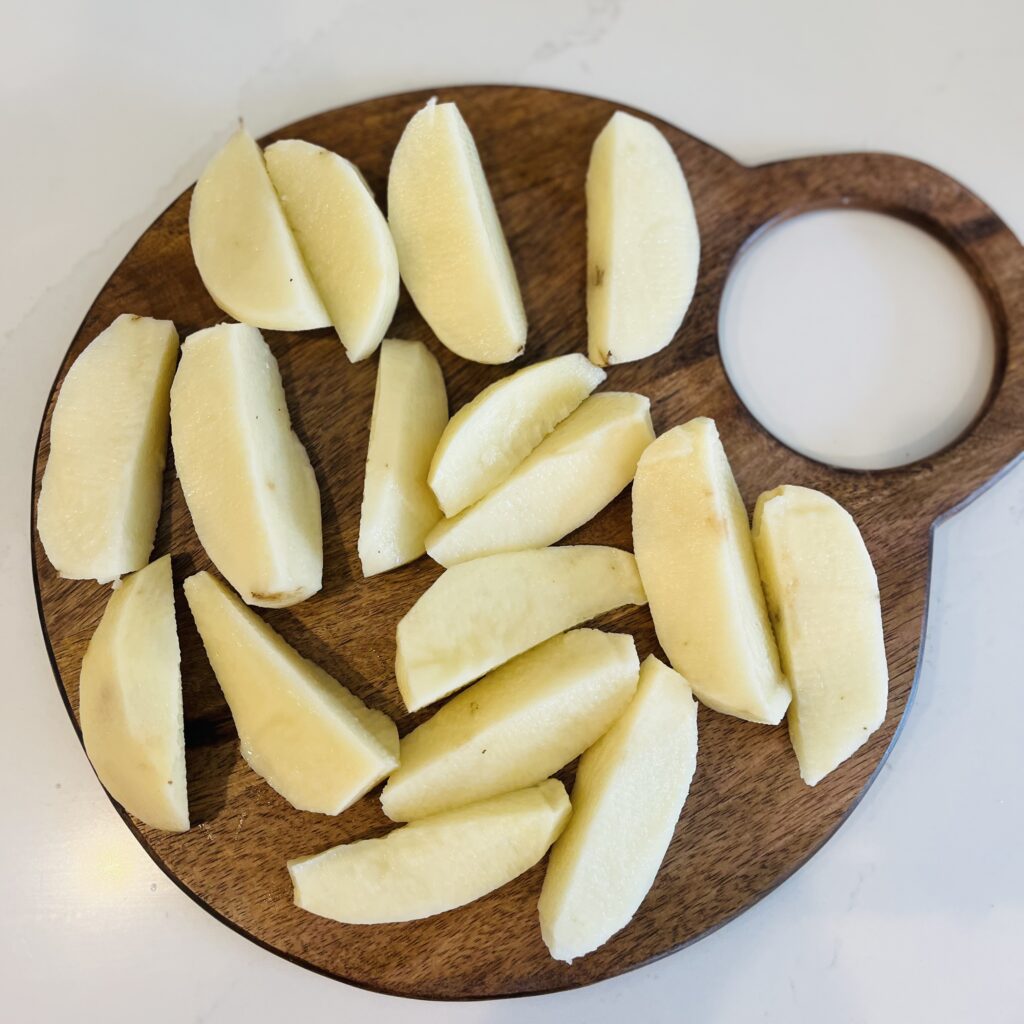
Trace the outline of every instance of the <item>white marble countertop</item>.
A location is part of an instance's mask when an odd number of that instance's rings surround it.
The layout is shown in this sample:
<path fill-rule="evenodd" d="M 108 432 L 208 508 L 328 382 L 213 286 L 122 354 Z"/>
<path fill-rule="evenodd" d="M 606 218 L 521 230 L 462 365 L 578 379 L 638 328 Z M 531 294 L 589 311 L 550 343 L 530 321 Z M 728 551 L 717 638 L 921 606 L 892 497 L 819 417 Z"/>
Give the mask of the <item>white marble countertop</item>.
<path fill-rule="evenodd" d="M 89 302 L 138 234 L 188 184 L 240 114 L 258 134 L 318 110 L 365 97 L 433 84 L 488 81 L 549 85 L 606 95 L 661 115 L 747 162 L 825 151 L 880 148 L 929 160 L 975 189 L 1023 236 L 1024 7 L 1011 1 L 821 4 L 811 0 L 740 4 L 533 0 L 491 5 L 468 0 L 153 5 L 103 1 L 7 6 L 0 43 L 4 153 L 0 221 L 4 245 L 0 458 L 0 622 L 7 694 L 0 732 L 5 821 L 0 863 L 6 901 L 0 927 L 0 996 L 7 1021 L 339 1020 L 369 1013 L 375 1021 L 602 1021 L 642 1014 L 646 1021 L 873 1022 L 895 1020 L 1018 1022 L 1024 1019 L 1024 885 L 1019 865 L 1024 836 L 1024 690 L 1018 645 L 1024 596 L 1024 467 L 1011 474 L 938 534 L 931 624 L 917 699 L 896 749 L 870 792 L 835 838 L 803 869 L 750 912 L 681 954 L 588 990 L 522 1001 L 448 1006 L 378 997 L 314 975 L 267 953 L 215 921 L 179 891 L 136 845 L 97 784 L 63 711 L 38 628 L 27 540 L 30 468 L 38 424 L 54 372 Z"/>

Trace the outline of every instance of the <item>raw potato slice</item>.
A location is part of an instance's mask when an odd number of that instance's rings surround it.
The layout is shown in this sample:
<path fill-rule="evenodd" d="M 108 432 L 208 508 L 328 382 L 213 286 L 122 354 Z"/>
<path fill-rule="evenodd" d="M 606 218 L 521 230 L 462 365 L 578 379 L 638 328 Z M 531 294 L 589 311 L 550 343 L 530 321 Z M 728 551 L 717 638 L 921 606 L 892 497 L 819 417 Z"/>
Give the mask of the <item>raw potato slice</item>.
<path fill-rule="evenodd" d="M 781 672 L 756 565 L 747 514 L 713 420 L 700 417 L 664 433 L 641 457 L 633 488 L 633 524 L 634 548 L 660 643 L 675 669 L 687 679 L 698 699 L 715 710 L 754 722 L 778 724 L 785 713 L 791 697 Z"/>
<path fill-rule="evenodd" d="M 562 783 L 550 778 L 540 784 L 397 828 L 384 837 L 342 845 L 319 854 L 288 861 L 288 869 L 293 883 L 296 906 L 343 923 L 379 924 L 424 918 L 465 905 L 506 884 L 539 861 L 563 829 L 572 809 Z"/>
<path fill-rule="evenodd" d="M 165 556 L 127 578 L 114 590 L 82 661 L 79 710 L 84 746 L 99 778 L 111 795 L 130 813 L 152 827 L 175 832 L 188 831 L 189 825 L 180 666 L 170 556 Z"/>
<path fill-rule="evenodd" d="M 189 231 L 194 259 L 201 278 L 216 305 L 236 319 L 259 328 L 292 331 L 329 327 L 331 322 L 308 273 L 268 175 L 261 151 L 244 127 L 240 127 L 212 159 L 195 186 L 190 204 Z"/>
<path fill-rule="evenodd" d="M 162 485 L 167 446 L 169 393 L 178 351 L 178 338 L 173 322 L 124 314 L 116 318 L 75 360 L 62 383 L 51 420 L 49 454 L 41 484 L 37 510 L 37 529 L 48 559 L 62 577 L 109 582 L 147 565 L 153 545 L 162 502 Z"/>
<path fill-rule="evenodd" d="M 653 124 L 620 111 L 614 114 L 593 145 L 586 183 L 588 255 L 587 307 L 589 356 L 598 365 L 635 361 L 663 349 L 673 339 L 683 320 L 694 294 L 700 258 L 700 241 L 693 205 L 682 169 L 669 143 Z"/>
<path fill-rule="evenodd" d="M 697 741 L 697 706 L 684 679 L 651 655 L 642 663 L 636 697 L 612 728 L 580 758 L 572 795 L 573 817 L 551 853 L 539 903 L 542 936 L 554 959 L 569 962 L 596 949 L 629 923 L 653 884 L 671 840 L 696 767 Z"/>
<path fill-rule="evenodd" d="M 831 498 L 815 490 L 794 486 L 783 486 L 759 496 L 754 517 L 754 542 L 758 563 L 785 670 L 794 694 L 787 721 L 803 780 L 813 786 L 861 747 L 884 720 L 887 705 L 888 675 L 877 578 L 866 548 L 853 518 Z"/>
<path fill-rule="evenodd" d="M 580 354 L 569 354 L 526 367 L 486 388 L 451 419 L 440 440 L 430 468 L 429 482 L 445 515 L 453 516 L 483 497 L 506 479 L 555 426 L 576 409 L 605 378 L 605 373 Z"/>
<path fill-rule="evenodd" d="M 360 171 L 353 164 L 333 152 L 304 141 L 290 140 L 272 144 L 264 153 L 267 170 L 311 276 L 352 363 L 364 359 L 377 349 L 393 317 L 398 299 L 399 278 L 397 257 L 388 225 Z"/>
<path fill-rule="evenodd" d="M 319 591 L 322 584 L 322 532 L 319 488 L 306 451 L 293 431 L 277 362 L 257 329 L 240 324 L 222 324 L 187 337 L 171 393 L 172 442 L 177 472 L 198 537 L 212 561 L 247 603 L 268 608 L 292 605 Z"/>
<path fill-rule="evenodd" d="M 397 822 L 417 819 L 539 782 L 562 768 L 598 740 L 625 709 L 636 690 L 639 664 L 632 637 L 582 628 L 557 636 L 507 663 L 448 702 L 435 715 L 401 740 L 400 767 L 392 774 L 381 796 L 382 810 Z"/>
<path fill-rule="evenodd" d="M 211 664 L 232 714 L 239 735 L 241 752 L 250 767 L 296 809 L 332 815 L 342 812 L 397 767 L 399 743 L 396 726 L 384 713 L 369 708 L 319 666 L 300 656 L 263 620 L 209 573 L 201 572 L 185 580 L 184 591 Z"/>
<path fill-rule="evenodd" d="M 366 578 L 412 561 L 425 553 L 425 537 L 442 516 L 427 480 L 431 458 L 447 421 L 447 395 L 442 372 L 435 358 L 421 342 L 387 339 L 382 345 L 370 429 L 358 545 L 363 574 Z"/>
<path fill-rule="evenodd" d="M 634 558 L 630 553 L 609 547 L 580 545 L 499 554 L 462 564 L 443 573 L 400 621 L 397 630 L 396 680 L 409 711 L 416 711 L 452 693 L 510 659 L 561 632 L 615 608 L 628 604 L 639 605 L 647 603 Z"/>
<path fill-rule="evenodd" d="M 388 183 L 388 214 L 402 278 L 417 307 L 439 340 L 455 354 L 480 363 L 505 363 L 519 356 L 525 348 L 527 324 L 515 271 L 473 138 L 455 103 L 428 102 L 407 124 L 393 156 Z"/>
<path fill-rule="evenodd" d="M 552 544 L 590 520 L 631 482 L 641 454 L 654 438 L 648 398 L 634 393 L 606 393 L 593 395 L 562 421 L 498 487 L 459 515 L 438 524 L 427 537 L 427 551 L 436 562 L 448 566 L 497 552 L 537 548 Z"/>

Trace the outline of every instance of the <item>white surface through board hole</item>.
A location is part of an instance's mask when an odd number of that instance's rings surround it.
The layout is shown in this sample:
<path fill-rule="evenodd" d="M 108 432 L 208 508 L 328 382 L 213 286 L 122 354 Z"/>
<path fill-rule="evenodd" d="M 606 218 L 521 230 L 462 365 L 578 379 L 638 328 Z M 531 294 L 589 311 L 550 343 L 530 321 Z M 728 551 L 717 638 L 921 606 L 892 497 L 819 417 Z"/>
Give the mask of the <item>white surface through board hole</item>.
<path fill-rule="evenodd" d="M 719 325 L 722 355 L 728 375 L 751 413 L 777 438 L 808 457 L 852 469 L 883 469 L 906 464 L 939 451 L 962 434 L 984 403 L 994 371 L 995 349 L 992 325 L 983 297 L 952 252 L 925 232 L 896 218 L 873 212 L 836 209 L 805 214 L 772 227 L 750 245 L 731 272 L 723 297 Z"/>

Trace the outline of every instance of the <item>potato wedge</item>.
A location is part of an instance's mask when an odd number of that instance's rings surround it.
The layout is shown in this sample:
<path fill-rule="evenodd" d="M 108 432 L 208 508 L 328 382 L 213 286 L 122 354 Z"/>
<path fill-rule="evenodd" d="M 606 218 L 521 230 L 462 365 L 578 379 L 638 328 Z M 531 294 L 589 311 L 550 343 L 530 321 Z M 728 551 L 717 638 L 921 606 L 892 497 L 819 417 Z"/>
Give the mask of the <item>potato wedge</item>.
<path fill-rule="evenodd" d="M 455 103 L 438 103 L 432 99 L 407 124 L 393 156 L 388 183 L 388 218 L 398 255 L 401 276 L 417 307 L 441 343 L 464 358 L 483 363 L 506 363 L 524 352 L 527 324 L 515 270 L 473 138 Z"/>
<path fill-rule="evenodd" d="M 321 589 L 323 560 L 320 491 L 306 451 L 291 427 L 290 417 L 277 362 L 257 329 L 241 324 L 220 324 L 187 337 L 171 391 L 172 444 L 178 476 L 199 539 L 217 568 L 250 605 L 281 608 L 300 602 Z"/>
<path fill-rule="evenodd" d="M 239 735 L 242 755 L 253 770 L 296 809 L 335 816 L 359 799 L 397 766 L 399 744 L 396 726 L 386 714 L 369 708 L 319 666 L 302 657 L 222 583 L 205 571 L 185 580 L 185 594 L 215 674 L 228 703 Z"/>
<path fill-rule="evenodd" d="M 626 711 L 580 759 L 572 795 L 573 817 L 551 853 L 539 903 L 542 936 L 553 957 L 568 962 L 595 950 L 630 922 L 653 884 L 673 835 L 695 771 L 697 748 L 697 707 L 686 680 L 651 655 L 642 664 L 636 694 Z"/>
<path fill-rule="evenodd" d="M 666 432 L 642 454 L 633 488 L 633 531 L 635 552 L 660 643 L 675 669 L 687 679 L 697 697 L 712 709 L 755 722 L 778 724 L 789 706 L 790 693 L 782 673 L 757 570 L 746 510 L 713 421 L 702 417 Z"/>
<path fill-rule="evenodd" d="M 877 579 L 866 546 L 852 517 L 835 500 L 820 492 L 799 486 L 783 486 L 761 494 L 755 508 L 753 532 L 755 551 L 784 669 L 794 694 L 786 719 L 803 780 L 812 787 L 860 748 L 885 719 L 888 690 L 888 674 Z"/>
<path fill-rule="evenodd" d="M 353 164 L 333 152 L 302 140 L 284 140 L 269 146 L 264 154 L 267 169 L 310 275 L 351 362 L 368 358 L 379 346 L 394 315 L 398 299 L 399 278 L 397 257 L 388 225 L 360 171 Z"/>
<path fill-rule="evenodd" d="M 146 567 L 152 550 L 162 502 L 162 487 L 167 448 L 169 394 L 178 352 L 178 338 L 173 322 L 122 314 L 81 352 L 65 376 L 56 401 L 50 427 L 50 449 L 41 484 L 37 510 L 37 529 L 48 559 L 62 577 L 109 583 L 122 575 Z"/>
<path fill-rule="evenodd" d="M 358 544 L 358 551 L 365 578 L 408 563 L 425 553 L 425 537 L 442 516 L 427 480 L 430 462 L 438 440 L 447 423 L 447 399 L 443 375 L 435 358 L 421 342 L 387 339 L 381 349 L 368 446 Z"/>
<path fill-rule="evenodd" d="M 499 554 L 463 564 L 443 573 L 400 621 L 397 630 L 396 679 L 407 709 L 414 712 L 456 691 L 515 656 L 557 634 L 621 605 L 647 603 L 632 554 L 614 548 L 580 545 Z"/>
<path fill-rule="evenodd" d="M 85 749 L 104 787 L 127 811 L 151 827 L 176 832 L 188 831 L 189 823 L 179 646 L 177 635 L 170 556 L 165 556 L 125 578 L 113 593 L 83 658 L 79 684 L 79 713 Z"/>
<path fill-rule="evenodd" d="M 329 327 L 331 322 L 301 256 L 267 172 L 262 152 L 244 127 L 240 127 L 210 161 L 193 190 L 189 218 L 189 234 L 196 267 L 215 304 L 235 319 L 261 329 L 298 331 Z"/>
<path fill-rule="evenodd" d="M 661 350 L 670 343 L 682 323 L 695 291 L 700 258 L 700 239 L 692 201 L 680 164 L 667 140 L 653 123 L 618 110 L 594 142 L 586 182 L 588 259 L 587 278 L 588 347 L 590 359 L 599 366 L 638 360 Z"/>
<path fill-rule="evenodd" d="M 403 826 L 381 838 L 358 841 L 288 862 L 297 907 L 346 924 L 378 924 L 420 919 L 460 907 L 504 885 L 538 862 L 563 829 L 572 809 L 562 783 L 551 778 L 537 786 L 504 795 Z"/>
<path fill-rule="evenodd" d="M 427 551 L 434 560 L 446 567 L 494 553 L 543 547 L 554 543 L 593 518 L 627 486 L 633 478 L 641 454 L 654 437 L 648 398 L 637 394 L 608 392 L 591 396 L 555 428 L 499 486 L 454 518 L 441 521 L 427 537 Z"/>
<path fill-rule="evenodd" d="M 431 717 L 401 740 L 399 768 L 390 776 L 381 796 L 382 810 L 395 821 L 410 821 L 536 783 L 561 769 L 599 739 L 628 705 L 636 689 L 640 663 L 631 636 L 579 628 L 554 637 L 510 661 L 453 698 Z"/>
<path fill-rule="evenodd" d="M 450 518 L 482 498 L 506 479 L 555 426 L 576 409 L 605 378 L 605 373 L 580 354 L 567 354 L 526 367 L 486 388 L 453 416 L 440 439 L 430 467 L 429 483 L 444 514 Z"/>

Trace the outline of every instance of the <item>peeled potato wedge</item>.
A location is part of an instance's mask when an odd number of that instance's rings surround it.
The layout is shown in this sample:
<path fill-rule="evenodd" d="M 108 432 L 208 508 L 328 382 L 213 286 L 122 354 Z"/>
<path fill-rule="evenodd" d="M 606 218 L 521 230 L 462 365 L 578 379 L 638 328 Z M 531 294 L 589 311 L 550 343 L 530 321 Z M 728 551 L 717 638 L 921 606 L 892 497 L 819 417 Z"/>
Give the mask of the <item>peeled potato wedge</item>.
<path fill-rule="evenodd" d="M 580 759 L 572 795 L 573 817 L 552 850 L 539 902 L 542 937 L 554 958 L 568 962 L 595 950 L 630 922 L 652 886 L 673 835 L 695 770 L 697 749 L 697 706 L 684 679 L 651 655 L 642 663 L 636 695 L 620 718 Z"/>
<path fill-rule="evenodd" d="M 669 143 L 653 124 L 619 110 L 613 115 L 593 145 L 586 183 L 588 258 L 587 302 L 589 356 L 599 366 L 642 359 L 668 346 L 681 325 L 695 291 L 700 257 L 699 233 L 693 205 L 683 172 Z"/>
<path fill-rule="evenodd" d="M 632 481 L 641 454 L 654 437 L 648 398 L 637 394 L 607 392 L 588 397 L 572 414 L 562 421 L 499 486 L 454 518 L 441 521 L 426 538 L 427 553 L 445 567 L 499 552 L 541 547 L 553 544 L 594 517 Z"/>
<path fill-rule="evenodd" d="M 528 366 L 486 388 L 453 416 L 440 439 L 430 467 L 429 483 L 444 514 L 450 518 L 482 498 L 506 479 L 555 426 L 576 409 L 605 378 L 605 373 L 580 354 L 569 354 Z"/>
<path fill-rule="evenodd" d="M 319 666 L 302 657 L 222 583 L 208 573 L 201 572 L 185 580 L 185 593 L 208 657 L 231 711 L 239 736 L 242 755 L 255 772 L 297 809 L 331 815 L 341 813 L 397 767 L 399 742 L 396 726 L 383 712 L 370 709 Z"/>
<path fill-rule="evenodd" d="M 331 320 L 307 270 L 270 179 L 260 149 L 244 127 L 240 127 L 210 161 L 194 188 L 189 213 L 189 234 L 196 267 L 215 304 L 235 319 L 261 329 L 298 331 L 329 327 Z"/>
<path fill-rule="evenodd" d="M 885 719 L 888 690 L 888 673 L 877 580 L 871 560 L 854 520 L 838 503 L 823 493 L 799 486 L 783 486 L 762 494 L 756 505 L 753 530 L 755 551 L 783 665 L 794 696 L 787 715 L 790 735 L 803 780 L 812 787 L 860 748 Z"/>
<path fill-rule="evenodd" d="M 346 924 L 378 924 L 420 919 L 465 905 L 504 885 L 537 863 L 562 831 L 572 809 L 562 783 L 550 778 L 537 786 L 498 796 L 460 809 L 413 822 L 381 838 L 358 841 L 288 862 L 297 907 Z"/>
<path fill-rule="evenodd" d="M 697 697 L 712 709 L 751 721 L 775 725 L 782 720 L 791 698 L 780 668 L 756 565 L 747 513 L 713 421 L 702 417 L 665 432 L 641 457 L 633 487 L 633 526 L 634 548 L 660 644 L 676 670 L 687 679 Z"/>
<path fill-rule="evenodd" d="M 99 778 L 111 795 L 130 813 L 151 827 L 176 832 L 188 831 L 189 824 L 180 665 L 170 557 L 165 556 L 124 579 L 112 595 L 83 658 L 79 684 L 79 710 L 84 746 Z"/>
<path fill-rule="evenodd" d="M 442 516 L 427 480 L 433 452 L 449 418 L 444 378 L 436 359 L 421 342 L 387 339 L 381 349 L 368 448 L 358 543 L 358 551 L 364 576 L 368 577 L 413 561 L 425 552 L 425 537 Z"/>
<path fill-rule="evenodd" d="M 277 362 L 257 329 L 240 324 L 223 324 L 192 334 L 183 344 L 182 357 L 171 391 L 172 444 L 178 476 L 199 539 L 217 568 L 250 605 L 281 608 L 303 600 L 321 589 L 323 560 L 320 493 L 306 450 L 293 431 Z"/>
<path fill-rule="evenodd" d="M 388 215 L 402 278 L 416 306 L 440 341 L 463 358 L 483 363 L 505 363 L 519 356 L 525 348 L 527 323 L 515 271 L 473 137 L 455 104 L 431 101 L 407 124 L 393 156 L 388 180 Z"/>
<path fill-rule="evenodd" d="M 637 685 L 639 664 L 632 636 L 580 628 L 552 638 L 504 665 L 450 700 L 433 716 L 401 740 L 399 768 L 391 775 L 381 795 L 382 809 L 393 820 L 407 822 L 539 782 L 568 764 L 602 736 L 631 701 Z"/>
<path fill-rule="evenodd" d="M 399 278 L 397 256 L 387 223 L 359 169 L 340 156 L 321 147 L 299 140 L 284 140 L 269 146 L 264 153 L 267 170 L 310 275 L 352 363 L 369 357 L 380 344 L 393 317 L 398 299 Z"/>
<path fill-rule="evenodd" d="M 107 583 L 147 565 L 153 545 L 162 502 L 162 483 L 167 451 L 169 393 L 178 352 L 178 338 L 173 322 L 123 314 L 93 340 L 72 364 L 61 386 L 51 421 L 49 454 L 42 479 L 37 509 L 37 528 L 48 559 L 62 577 Z"/>
<path fill-rule="evenodd" d="M 579 545 L 504 553 L 468 562 L 445 571 L 402 618 L 397 629 L 396 680 L 408 710 L 415 711 L 445 697 L 517 655 L 561 632 L 622 605 L 647 603 L 632 554 L 610 547 Z"/>

